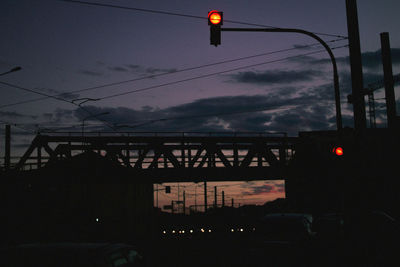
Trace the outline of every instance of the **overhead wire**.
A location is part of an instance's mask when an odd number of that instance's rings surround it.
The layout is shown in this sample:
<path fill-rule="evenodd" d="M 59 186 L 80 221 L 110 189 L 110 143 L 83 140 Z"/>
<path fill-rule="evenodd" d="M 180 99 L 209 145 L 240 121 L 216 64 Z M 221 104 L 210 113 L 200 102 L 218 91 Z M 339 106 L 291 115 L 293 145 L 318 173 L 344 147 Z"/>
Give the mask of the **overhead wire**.
<path fill-rule="evenodd" d="M 300 47 L 295 47 L 273 51 L 242 57 L 220 61 L 182 69 L 171 72 L 164 72 L 162 73 L 149 75 L 142 77 L 131 79 L 99 85 L 91 87 L 75 90 L 69 92 L 65 92 L 60 94 L 52 95 L 42 94 L 44 97 L 33 99 L 26 100 L 8 104 L 2 105 L 1 104 L 0 109 L 4 108 L 38 101 L 43 100 L 50 98 L 55 98 L 63 96 L 70 94 L 78 93 L 95 90 L 112 86 L 121 85 L 126 83 L 130 83 L 147 79 L 154 78 L 171 75 L 184 72 L 215 66 L 223 64 L 230 63 L 253 58 L 275 54 L 299 49 L 312 47 L 321 44 L 319 43 L 311 43 L 313 44 L 303 45 Z M 345 39 L 335 39 L 326 42 L 331 43 L 341 41 Z"/>
<path fill-rule="evenodd" d="M 302 57 L 308 55 L 320 53 L 326 50 L 320 50 L 288 57 L 260 63 L 248 65 L 232 69 L 227 70 L 194 77 L 167 83 L 157 85 L 120 93 L 107 96 L 96 99 L 97 100 L 101 100 L 125 95 L 158 88 L 170 85 L 208 77 L 239 70 L 251 67 L 269 64 L 290 59 L 295 58 Z M 270 109 L 270 107 L 267 108 L 255 109 L 244 111 L 222 113 L 204 114 L 189 116 L 173 117 L 148 120 L 145 120 L 144 123 L 139 124 L 130 126 L 125 126 L 125 128 L 136 128 L 163 121 L 185 119 L 190 119 L 203 117 L 231 115 L 235 114 L 265 111 Z M 95 117 L 93 118 L 104 123 L 114 131 L 116 131 L 117 125 L 110 126 L 108 122 Z M 65 101 L 72 104 L 84 109 L 82 106 L 77 104 L 72 101 Z M 343 45 L 345 46 L 333 47 L 332 50 L 347 47 L 347 45 Z M 34 92 L 33 89 L 29 91 Z M 287 108 L 280 108 L 282 109 L 288 109 Z M 8 84 L 10 86 L 14 85 Z"/>
<path fill-rule="evenodd" d="M 320 50 L 293 56 L 291 56 L 279 59 L 269 61 L 255 64 L 248 65 L 231 69 L 226 70 L 203 75 L 197 76 L 176 81 L 161 84 L 143 88 L 128 91 L 114 94 L 98 98 L 98 100 L 103 100 L 126 95 L 139 92 L 150 90 L 166 86 L 173 85 L 194 80 L 205 78 L 227 73 L 244 69 L 252 67 L 260 66 L 274 63 L 291 59 L 302 57 L 309 55 L 325 52 L 325 48 L 324 50 Z M 333 50 L 343 48 L 348 46 L 347 43 L 346 45 L 330 48 Z"/>
<path fill-rule="evenodd" d="M 199 19 L 206 20 L 209 18 L 202 16 L 191 15 L 173 12 L 157 10 L 132 7 L 122 6 L 110 4 L 96 3 L 84 1 L 72 0 L 59 0 L 59 1 L 84 5 L 105 7 L 119 9 L 142 12 L 158 14 L 174 16 Z M 271 28 L 281 28 L 275 26 L 260 24 L 251 23 L 232 20 L 224 20 L 224 22 L 243 25 L 252 26 Z M 340 35 L 316 32 L 312 32 L 315 34 L 333 37 L 348 38 L 348 37 Z"/>
<path fill-rule="evenodd" d="M 79 104 L 75 103 L 72 101 L 66 100 L 66 99 L 50 95 L 31 89 L 17 85 L 1 81 L 0 80 L 0 84 L 4 85 L 17 89 L 40 95 L 45 96 L 48 98 L 52 98 L 59 101 L 68 103 L 76 106 L 84 111 L 90 115 L 95 115 L 86 108 L 82 106 Z M 94 118 L 99 121 L 100 121 L 105 125 L 113 130 L 115 130 L 114 129 L 109 122 L 99 118 L 93 117 Z"/>

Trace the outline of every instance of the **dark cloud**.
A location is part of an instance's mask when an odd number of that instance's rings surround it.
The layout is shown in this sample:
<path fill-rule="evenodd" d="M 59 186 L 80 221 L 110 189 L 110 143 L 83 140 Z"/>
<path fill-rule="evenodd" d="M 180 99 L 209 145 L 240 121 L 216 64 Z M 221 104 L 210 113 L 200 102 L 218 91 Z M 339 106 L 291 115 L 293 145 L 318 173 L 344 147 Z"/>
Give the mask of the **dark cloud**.
<path fill-rule="evenodd" d="M 38 116 L 27 115 L 16 112 L 10 111 L 0 111 L 0 117 L 4 117 L 16 119 L 19 118 L 25 118 L 36 119 L 37 117 Z"/>
<path fill-rule="evenodd" d="M 80 94 L 73 93 L 63 92 L 65 93 L 61 93 L 58 95 L 57 96 L 66 100 L 72 100 L 80 98 Z"/>
<path fill-rule="evenodd" d="M 120 72 L 127 72 L 128 70 L 128 69 L 121 67 L 117 66 L 115 67 L 109 67 L 108 69 L 113 71 Z"/>
<path fill-rule="evenodd" d="M 110 113 L 100 117 L 120 127 L 118 129 L 145 131 L 154 131 L 221 132 L 244 131 L 259 132 L 272 131 L 287 132 L 291 135 L 297 135 L 298 130 L 325 130 L 335 128 L 335 122 L 330 122 L 329 118 L 334 114 L 334 101 L 325 101 L 324 90 L 317 97 L 315 91 L 309 90 L 311 92 L 295 97 L 284 95 L 278 93 L 267 95 L 243 96 L 228 96 L 200 99 L 192 102 L 163 109 L 157 109 L 147 106 L 139 110 L 120 107 L 116 108 L 104 107 L 86 106 L 86 110 L 93 114 Z M 88 116 L 83 110 L 75 110 L 73 116 L 79 121 Z M 98 120 L 95 118 L 88 118 L 86 122 Z M 60 113 L 67 118 L 71 113 Z M 314 100 L 319 97 L 319 101 Z"/>
<path fill-rule="evenodd" d="M 293 48 L 301 50 L 309 50 L 313 49 L 313 46 L 307 45 L 306 45 L 297 44 L 293 45 Z"/>
<path fill-rule="evenodd" d="M 99 72 L 92 71 L 86 70 L 80 70 L 79 73 L 82 74 L 90 76 L 103 76 L 103 73 Z"/>
<path fill-rule="evenodd" d="M 262 185 L 256 185 L 247 187 L 246 186 L 247 190 L 243 192 L 243 195 L 254 195 L 265 194 L 276 193 L 280 193 L 284 192 L 284 184 L 277 184 L 268 182 Z"/>
<path fill-rule="evenodd" d="M 297 82 L 310 81 L 317 77 L 321 76 L 322 73 L 320 71 L 310 70 L 285 71 L 283 70 L 271 70 L 273 71 L 257 72 L 250 71 L 246 72 L 241 72 L 237 74 L 230 75 L 236 82 L 258 84 L 287 84 Z"/>
<path fill-rule="evenodd" d="M 163 73 L 172 73 L 177 71 L 177 69 L 173 68 L 161 68 L 149 67 L 145 69 L 145 72 L 150 74 Z"/>
<path fill-rule="evenodd" d="M 125 66 L 127 66 L 127 67 L 133 70 L 135 70 L 141 67 L 138 65 L 133 64 L 129 64 Z"/>
<path fill-rule="evenodd" d="M 75 93 L 63 92 L 56 90 L 57 89 L 47 88 L 38 87 L 34 89 L 37 90 L 38 90 L 43 92 L 49 95 L 56 96 L 67 100 L 71 100 L 76 99 L 80 97 L 80 95 Z"/>
<path fill-rule="evenodd" d="M 382 69 L 382 62 L 381 49 L 367 52 L 362 53 L 362 63 L 364 68 L 372 70 Z M 291 58 L 290 61 L 299 63 L 303 64 L 322 65 L 327 64 L 331 64 L 331 60 L 329 58 L 317 59 L 313 57 L 309 56 L 303 56 L 301 57 Z M 394 65 L 400 65 L 400 48 L 391 48 L 392 64 Z M 340 64 L 349 65 L 350 61 L 349 56 L 344 57 L 340 57 L 336 58 L 337 63 Z"/>

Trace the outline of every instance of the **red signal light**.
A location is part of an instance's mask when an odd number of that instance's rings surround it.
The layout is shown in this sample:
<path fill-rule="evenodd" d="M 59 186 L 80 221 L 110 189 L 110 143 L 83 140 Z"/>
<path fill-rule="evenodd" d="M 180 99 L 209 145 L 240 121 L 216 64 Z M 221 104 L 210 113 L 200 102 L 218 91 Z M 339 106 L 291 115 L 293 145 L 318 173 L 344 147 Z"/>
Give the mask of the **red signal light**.
<path fill-rule="evenodd" d="M 213 10 L 208 13 L 208 17 L 209 25 L 222 25 L 222 12 L 216 11 L 217 10 Z"/>
<path fill-rule="evenodd" d="M 344 152 L 342 147 L 336 147 L 334 148 L 333 149 L 333 154 L 334 152 L 337 156 L 341 156 L 345 153 Z"/>

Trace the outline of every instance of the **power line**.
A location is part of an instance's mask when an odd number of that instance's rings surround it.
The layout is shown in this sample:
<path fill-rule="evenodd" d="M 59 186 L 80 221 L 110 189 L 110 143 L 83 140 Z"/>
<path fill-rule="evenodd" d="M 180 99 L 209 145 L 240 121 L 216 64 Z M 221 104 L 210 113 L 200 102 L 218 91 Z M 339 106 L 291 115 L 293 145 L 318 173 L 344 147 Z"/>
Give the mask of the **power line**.
<path fill-rule="evenodd" d="M 209 19 L 207 17 L 192 15 L 178 13 L 165 11 L 148 9 L 132 7 L 123 6 L 108 4 L 96 3 L 83 1 L 71 0 L 60 0 L 58 1 L 80 4 L 84 5 L 97 6 L 106 7 L 118 9 L 122 9 L 126 10 L 144 12 L 158 14 L 182 17 L 200 19 L 205 20 Z M 243 25 L 252 26 L 271 28 L 281 28 L 279 27 L 278 27 L 267 25 L 251 23 L 231 20 L 224 20 L 224 22 Z M 346 38 L 347 40 L 347 37 L 345 36 L 330 34 L 325 33 L 313 32 L 315 34 L 333 37 Z"/>
<path fill-rule="evenodd" d="M 320 50 L 312 52 L 311 52 L 298 55 L 294 56 L 287 57 L 280 59 L 249 65 L 244 66 L 227 70 L 203 75 L 185 79 L 180 80 L 162 84 L 152 86 L 133 90 L 121 93 L 119 93 L 103 97 L 98 98 L 98 100 L 101 100 L 113 98 L 130 94 L 145 91 L 154 89 L 166 86 L 173 85 L 194 80 L 211 77 L 217 75 L 226 73 L 240 70 L 252 67 L 260 66 L 278 62 L 305 56 L 319 53 L 324 52 L 326 52 L 326 50 Z M 332 50 L 346 47 L 349 45 L 343 45 L 345 46 L 341 46 L 332 48 Z"/>
<path fill-rule="evenodd" d="M 51 98 L 65 96 L 65 95 L 77 93 L 94 90 L 103 88 L 113 86 L 134 82 L 142 80 L 164 76 L 195 70 L 208 67 L 229 63 L 263 56 L 286 52 L 303 48 L 314 47 L 312 46 L 320 45 L 320 43 L 315 43 L 297 47 L 284 49 L 253 55 L 232 59 L 216 62 L 186 68 L 172 72 L 166 72 L 158 74 L 150 75 L 138 78 L 115 82 L 81 89 L 55 95 L 42 94 L 44 97 L 33 99 L 26 100 L 13 103 L 7 104 L 0 106 L 0 109 L 17 105 L 30 103 Z M 345 40 L 342 38 L 331 40 L 326 43 L 331 43 L 340 41 Z"/>
<path fill-rule="evenodd" d="M 202 78 L 209 77 L 220 74 L 234 71 L 246 68 L 263 65 L 298 57 L 319 53 L 326 51 L 324 50 L 316 51 L 294 56 L 284 58 L 266 62 L 255 64 L 250 65 L 237 68 L 214 73 L 199 76 L 186 79 L 158 85 L 139 89 L 122 93 L 112 95 L 96 99 L 99 100 L 120 96 L 138 92 L 152 89 L 159 88 L 165 86 Z M 152 124 L 163 121 L 174 120 L 187 119 L 191 119 L 203 117 L 222 116 L 238 114 L 254 112 L 266 111 L 271 109 L 271 107 L 263 108 L 241 111 L 222 113 L 204 114 L 189 116 L 174 117 L 149 120 L 145 121 L 140 124 L 130 126 L 128 125 L 124 127 L 128 128 L 136 128 Z M 112 129 L 114 131 L 116 131 L 115 127 L 109 125 L 109 122 L 102 120 L 98 118 L 94 118 L 96 119 Z M 91 115 L 93 115 L 92 113 L 83 107 L 72 102 L 64 100 L 69 103 L 73 104 L 84 110 Z M 343 46 L 337 47 L 332 48 L 332 50 L 342 48 L 348 46 L 347 45 Z M 276 110 L 280 110 L 287 109 L 287 107 L 283 108 L 275 109 Z M 7 84 L 10 86 L 14 86 L 15 85 Z M 36 91 L 30 90 L 32 92 Z M 19 86 L 16 88 L 20 88 Z"/>
<path fill-rule="evenodd" d="M 44 96 L 46 96 L 46 98 L 52 98 L 59 101 L 68 103 L 76 106 L 84 111 L 90 115 L 94 115 L 94 114 L 84 107 L 83 107 L 79 104 L 73 102 L 59 97 L 50 95 L 31 89 L 17 85 L 5 82 L 0 81 L 0 84 L 2 84 L 7 86 L 25 91 L 36 94 Z M 110 125 L 110 123 L 102 119 L 94 117 L 96 119 L 101 122 L 105 125 L 113 130 L 115 129 Z"/>
<path fill-rule="evenodd" d="M 32 133 L 35 134 L 35 131 L 28 129 L 22 126 L 20 125 L 22 124 L 17 123 L 19 124 L 9 122 L 7 121 L 0 120 L 0 124 L 7 124 L 20 129 L 26 132 Z"/>

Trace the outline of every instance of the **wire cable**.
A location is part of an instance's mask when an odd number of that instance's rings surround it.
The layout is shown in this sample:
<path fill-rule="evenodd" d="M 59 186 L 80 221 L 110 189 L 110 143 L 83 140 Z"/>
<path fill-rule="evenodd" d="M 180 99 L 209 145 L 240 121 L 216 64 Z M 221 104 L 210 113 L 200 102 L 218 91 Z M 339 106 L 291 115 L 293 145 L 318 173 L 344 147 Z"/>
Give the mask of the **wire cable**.
<path fill-rule="evenodd" d="M 95 115 L 86 108 L 82 106 L 81 105 L 65 99 L 58 97 L 50 95 L 31 89 L 17 85 L 1 81 L 0 80 L 0 84 L 1 84 L 14 88 L 32 93 L 44 96 L 46 96 L 46 98 L 52 98 L 59 101 L 68 103 L 76 106 L 84 111 L 90 115 L 93 116 Z M 108 121 L 106 121 L 103 119 L 98 118 L 94 117 L 96 119 L 99 121 L 100 121 L 105 125 L 115 131 L 115 130 Z"/>
<path fill-rule="evenodd" d="M 182 83 L 199 79 L 206 78 L 235 71 L 236 71 L 252 67 L 260 66 L 274 63 L 287 60 L 315 54 L 323 52 L 326 52 L 325 48 L 324 50 L 320 50 L 316 51 L 288 57 L 283 58 L 265 62 L 239 67 L 223 71 L 202 75 L 185 79 L 180 80 L 162 84 L 152 86 L 133 90 L 102 97 L 99 97 L 98 100 L 102 100 L 107 99 L 118 97 L 134 93 L 146 91 L 166 86 Z M 345 46 L 335 47 L 331 49 L 333 50 L 346 47 L 349 45 L 343 45 Z"/>
<path fill-rule="evenodd" d="M 91 2 L 74 0 L 59 0 L 59 1 L 84 5 L 94 6 L 98 6 L 111 8 L 128 10 L 133 11 L 145 12 L 150 13 L 159 14 L 182 17 L 200 19 L 205 20 L 209 19 L 207 17 L 192 15 L 178 13 L 165 11 L 148 9 L 132 7 L 114 5 L 110 4 L 95 3 Z M 271 28 L 279 28 L 281 27 L 277 27 L 268 25 L 259 24 L 229 20 L 224 20 L 224 22 L 250 26 L 264 27 Z M 338 37 L 347 39 L 349 37 L 339 35 L 329 34 L 325 33 L 313 32 L 315 34 L 333 37 Z"/>
<path fill-rule="evenodd" d="M 105 84 L 86 88 L 80 89 L 51 96 L 43 94 L 44 97 L 33 99 L 26 100 L 13 103 L 7 104 L 0 106 L 0 109 L 4 108 L 43 100 L 47 99 L 51 97 L 61 97 L 70 94 L 78 93 L 88 91 L 124 84 L 143 80 L 153 78 L 175 74 L 190 71 L 208 67 L 229 63 L 263 56 L 286 52 L 303 48 L 314 47 L 312 46 L 320 45 L 320 43 L 315 43 L 297 47 L 284 49 L 253 55 L 232 59 L 216 62 L 186 68 L 172 72 L 166 72 L 158 74 L 150 75 L 138 78 L 115 82 Z M 345 40 L 341 38 L 328 41 L 326 43 L 331 43 L 340 41 Z"/>
<path fill-rule="evenodd" d="M 255 64 L 250 65 L 228 70 L 190 78 L 188 79 L 180 80 L 169 83 L 148 87 L 122 93 L 112 95 L 96 99 L 99 100 L 120 96 L 138 92 L 157 88 L 169 85 L 207 77 L 242 69 L 251 67 L 256 66 L 268 64 L 289 59 L 303 56 L 313 54 L 324 52 L 326 50 L 321 50 L 312 52 L 294 56 L 284 58 L 266 62 Z M 223 113 L 203 114 L 191 116 L 187 116 L 155 119 L 144 121 L 143 123 L 135 125 L 126 125 L 123 127 L 130 128 L 137 128 L 159 122 L 171 120 L 190 119 L 205 117 L 223 116 L 230 115 L 246 113 L 265 111 L 271 109 L 271 107 L 266 108 L 262 108 L 243 111 L 231 112 Z M 109 122 L 108 122 L 95 117 L 93 118 L 101 122 L 116 132 L 117 125 L 110 126 Z M 83 109 L 92 116 L 92 113 L 80 105 L 77 104 L 72 101 L 63 100 L 69 103 L 73 104 Z M 347 45 L 336 47 L 332 48 L 332 50 L 347 47 Z M 288 107 L 283 108 L 278 109 L 280 110 L 287 109 Z M 34 92 L 34 91 L 29 89 L 29 91 Z M 8 84 L 10 86 L 14 85 Z M 20 88 L 19 86 L 16 88 Z"/>

